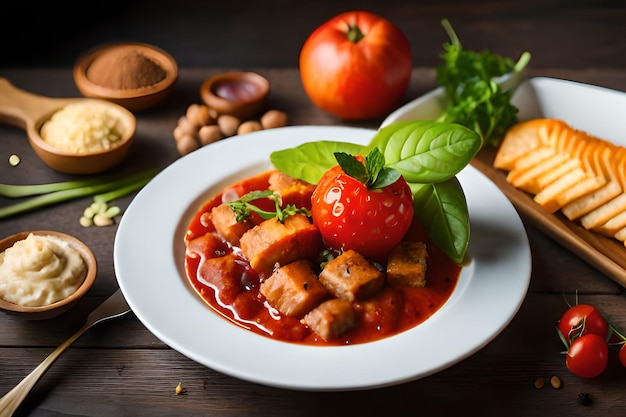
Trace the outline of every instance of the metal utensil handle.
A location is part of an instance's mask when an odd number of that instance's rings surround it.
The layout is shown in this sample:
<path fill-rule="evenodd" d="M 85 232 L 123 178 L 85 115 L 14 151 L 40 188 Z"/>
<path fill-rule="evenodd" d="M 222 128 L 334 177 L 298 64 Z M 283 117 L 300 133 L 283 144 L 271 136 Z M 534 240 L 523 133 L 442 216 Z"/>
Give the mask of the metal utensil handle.
<path fill-rule="evenodd" d="M 59 346 L 51 353 L 28 375 L 17 385 L 0 399 L 0 417 L 11 417 L 15 411 L 23 401 L 37 382 L 62 353 L 76 340 L 89 329 L 95 325 L 105 320 L 122 316 L 130 310 L 119 288 L 115 293 L 96 308 L 88 317 L 85 324 L 74 334 Z"/>

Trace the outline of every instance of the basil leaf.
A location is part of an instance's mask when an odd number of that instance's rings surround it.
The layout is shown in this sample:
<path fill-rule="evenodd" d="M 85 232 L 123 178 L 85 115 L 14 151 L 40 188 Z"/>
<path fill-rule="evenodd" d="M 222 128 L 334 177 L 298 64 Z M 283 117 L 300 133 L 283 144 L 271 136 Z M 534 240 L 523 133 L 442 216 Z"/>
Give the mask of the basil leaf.
<path fill-rule="evenodd" d="M 338 164 L 333 153 L 338 152 L 343 152 L 355 155 L 363 154 L 365 151 L 365 146 L 347 142 L 323 141 L 305 143 L 296 147 L 275 151 L 270 154 L 270 160 L 274 167 L 280 171 L 293 177 L 315 184 L 319 181 L 325 172 Z"/>
<path fill-rule="evenodd" d="M 480 149 L 482 145 L 482 139 L 475 131 L 457 124 L 424 120 L 399 122 L 393 123 L 379 130 L 370 143 L 369 147 L 378 147 L 384 156 L 386 167 L 398 170 L 408 182 L 421 183 L 435 183 L 444 181 L 456 175 L 467 165 Z"/>
<path fill-rule="evenodd" d="M 470 226 L 469 214 L 467 204 L 463 190 L 457 178 L 453 177 L 445 181 L 433 184 L 409 183 L 414 199 L 414 211 L 433 243 L 451 259 L 459 265 L 464 260 L 469 242 Z"/>

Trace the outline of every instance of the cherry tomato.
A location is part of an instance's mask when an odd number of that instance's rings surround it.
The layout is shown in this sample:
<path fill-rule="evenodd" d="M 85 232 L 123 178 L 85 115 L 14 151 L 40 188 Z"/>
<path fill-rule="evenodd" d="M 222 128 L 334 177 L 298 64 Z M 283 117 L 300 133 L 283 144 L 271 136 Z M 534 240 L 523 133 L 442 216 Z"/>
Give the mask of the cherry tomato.
<path fill-rule="evenodd" d="M 383 262 L 390 250 L 400 242 L 410 227 L 413 217 L 412 193 L 406 181 L 402 176 L 395 182 L 383 188 L 370 190 L 361 182 L 345 173 L 340 166 L 336 166 L 324 174 L 312 194 L 312 207 L 311 211 L 314 224 L 318 227 L 326 245 L 331 248 L 339 250 L 353 249 L 371 260 Z"/>
<path fill-rule="evenodd" d="M 618 356 L 619 361 L 622 366 L 625 367 L 626 367 L 626 343 L 624 343 L 620 349 Z"/>
<path fill-rule="evenodd" d="M 402 31 L 386 19 L 371 13 L 362 11 L 353 11 L 340 14 L 318 27 L 306 40 L 301 50 L 299 58 L 300 75 L 306 93 L 316 106 L 334 115 L 347 120 L 367 119 L 383 115 L 392 110 L 406 92 L 411 76 L 412 64 L 410 43 Z"/>
<path fill-rule="evenodd" d="M 578 304 L 569 308 L 562 316 L 558 323 L 558 328 L 569 344 L 577 337 L 588 334 L 594 334 L 599 336 L 606 340 L 608 333 L 608 324 L 606 320 L 596 308 L 587 304 Z"/>
<path fill-rule="evenodd" d="M 573 374 L 583 378 L 592 378 L 600 375 L 606 368 L 608 361 L 608 346 L 606 342 L 602 337 L 595 334 L 587 334 L 575 339 L 568 350 L 566 358 L 566 366 Z"/>

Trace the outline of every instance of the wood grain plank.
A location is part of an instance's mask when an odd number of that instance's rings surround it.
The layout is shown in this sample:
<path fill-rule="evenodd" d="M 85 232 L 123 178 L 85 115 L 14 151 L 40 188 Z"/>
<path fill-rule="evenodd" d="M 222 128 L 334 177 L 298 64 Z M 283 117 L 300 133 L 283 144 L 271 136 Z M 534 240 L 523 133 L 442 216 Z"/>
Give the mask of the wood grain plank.
<path fill-rule="evenodd" d="M 623 373 L 611 355 L 612 366 L 599 379 L 587 380 L 572 376 L 565 367 L 561 344 L 552 326 L 567 306 L 559 294 L 530 294 L 509 326 L 488 345 L 468 358 L 437 374 L 420 380 L 382 389 L 333 393 L 292 391 L 245 382 L 219 373 L 196 363 L 170 349 L 117 348 L 95 349 L 72 348 L 56 363 L 35 388 L 21 415 L 71 415 L 110 416 L 112 412 L 125 416 L 185 415 L 222 416 L 250 415 L 255 416 L 279 415 L 318 416 L 322 415 L 339 416 L 347 411 L 364 416 L 404 414 L 414 409 L 425 415 L 451 415 L 469 407 L 487 416 L 499 416 L 505 409 L 508 416 L 548 415 L 557 409 L 565 415 L 587 416 L 591 409 L 595 415 L 613 415 L 625 405 L 623 394 Z M 0 381 L 0 392 L 6 391 L 35 365 L 46 349 L 5 348 L 0 360 L 3 377 Z M 617 326 L 626 326 L 626 319 L 621 313 L 626 306 L 626 300 L 622 295 L 584 296 L 581 301 L 601 305 Z M 554 374 L 560 377 L 564 386 L 557 391 L 549 386 L 537 391 L 533 385 L 536 378 L 543 378 L 547 383 Z M 580 392 L 590 393 L 594 399 L 593 409 L 578 405 L 577 397 Z M 175 396 L 175 387 L 180 382 L 186 389 L 185 395 Z M 9 366 L 8 357 L 14 358 Z"/>

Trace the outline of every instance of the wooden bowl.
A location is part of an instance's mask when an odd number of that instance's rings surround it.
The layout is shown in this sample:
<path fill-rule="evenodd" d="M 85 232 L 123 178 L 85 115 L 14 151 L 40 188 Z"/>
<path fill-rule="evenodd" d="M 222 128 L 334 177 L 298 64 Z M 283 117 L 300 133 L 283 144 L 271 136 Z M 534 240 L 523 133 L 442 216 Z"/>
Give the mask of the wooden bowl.
<path fill-rule="evenodd" d="M 63 313 L 75 305 L 79 299 L 83 297 L 92 286 L 95 280 L 97 269 L 97 264 L 95 256 L 88 246 L 78 239 L 74 237 L 60 232 L 43 230 L 36 231 L 26 231 L 17 233 L 0 240 L 0 253 L 11 247 L 17 242 L 26 239 L 30 233 L 46 236 L 52 236 L 63 240 L 80 253 L 86 267 L 86 274 L 82 283 L 75 292 L 68 297 L 46 306 L 32 307 L 24 306 L 13 303 L 0 298 L 0 309 L 8 314 L 14 315 L 31 320 L 39 320 L 53 318 Z"/>
<path fill-rule="evenodd" d="M 136 118 L 129 110 L 117 104 L 102 99 L 78 98 L 54 98 L 37 95 L 17 88 L 4 78 L 0 78 L 0 95 L 4 98 L 0 104 L 0 122 L 5 122 L 22 128 L 26 131 L 30 145 L 42 161 L 52 168 L 58 171 L 71 174 L 92 174 L 101 172 L 109 169 L 120 163 L 128 153 L 136 130 Z M 116 146 L 107 150 L 84 153 L 74 153 L 55 148 L 45 141 L 40 134 L 42 125 L 51 118 L 53 114 L 70 104 L 91 102 L 105 106 L 119 118 L 124 130 L 123 135 Z"/>
<path fill-rule="evenodd" d="M 105 44 L 89 51 L 79 58 L 73 69 L 73 77 L 80 92 L 87 97 L 105 99 L 123 106 L 132 111 L 140 111 L 157 106 L 170 94 L 178 77 L 178 67 L 176 62 L 170 54 L 156 46 L 135 42 Z"/>
<path fill-rule="evenodd" d="M 205 80 L 201 86 L 200 91 L 201 98 L 204 103 L 215 110 L 220 114 L 228 114 L 236 117 L 243 121 L 251 118 L 259 114 L 263 108 L 266 98 L 269 93 L 270 87 L 269 81 L 258 73 L 252 72 L 246 72 L 234 71 L 216 75 Z"/>

